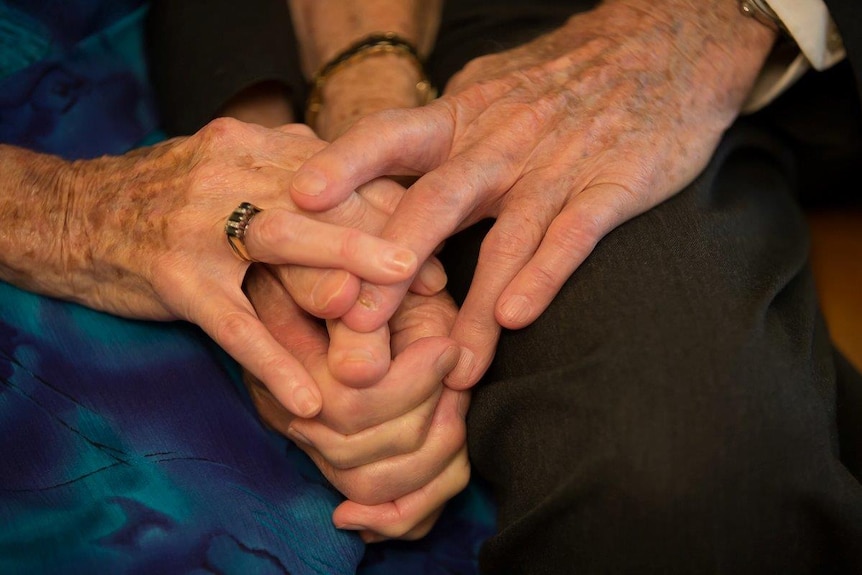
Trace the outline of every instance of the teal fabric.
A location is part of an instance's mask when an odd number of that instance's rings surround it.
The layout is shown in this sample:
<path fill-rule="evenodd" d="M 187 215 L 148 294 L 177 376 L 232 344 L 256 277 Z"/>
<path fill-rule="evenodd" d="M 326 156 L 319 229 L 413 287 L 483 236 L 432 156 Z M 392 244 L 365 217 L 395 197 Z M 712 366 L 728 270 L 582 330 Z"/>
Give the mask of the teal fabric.
<path fill-rule="evenodd" d="M 493 529 L 494 507 L 483 487 L 475 482 L 450 504 L 433 532 L 420 542 L 391 542 L 366 547 L 355 534 L 334 529 L 330 517 L 341 498 L 300 450 L 261 424 L 240 381 L 238 366 L 192 324 L 131 321 L 28 293 L 0 281 L 0 573 L 279 573 L 316 574 L 475 573 L 478 547 Z M 32 2 L 0 0 L 0 141 L 77 159 L 122 152 L 163 139 L 147 76 L 141 25 L 148 6 L 144 0 L 73 0 Z"/>

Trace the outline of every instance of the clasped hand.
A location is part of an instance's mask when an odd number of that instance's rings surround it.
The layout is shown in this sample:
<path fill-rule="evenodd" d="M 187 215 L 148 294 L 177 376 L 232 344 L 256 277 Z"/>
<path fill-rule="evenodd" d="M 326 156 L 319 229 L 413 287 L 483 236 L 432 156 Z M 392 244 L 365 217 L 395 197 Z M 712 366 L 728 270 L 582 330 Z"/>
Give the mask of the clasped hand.
<path fill-rule="evenodd" d="M 338 488 L 352 499 L 336 511 L 335 523 L 360 530 L 368 540 L 386 536 L 418 537 L 428 530 L 444 501 L 466 485 L 468 468 L 463 436 L 467 394 L 444 390 L 441 381 L 457 360 L 458 348 L 447 336 L 455 313 L 453 303 L 441 292 L 446 280 L 442 267 L 433 258 L 420 265 L 412 251 L 377 237 L 405 190 L 386 178 L 362 186 L 334 209 L 312 214 L 297 208 L 286 192 L 295 171 L 306 158 L 326 145 L 305 126 L 293 124 L 273 130 L 220 118 L 190 137 L 177 138 L 126 154 L 68 163 L 53 161 L 55 193 L 43 193 L 42 213 L 63 215 L 40 252 L 49 271 L 35 288 L 119 315 L 158 320 L 186 319 L 200 326 L 246 369 L 263 416 L 275 427 L 297 440 Z M 361 280 L 388 283 L 412 279 L 413 291 L 391 323 L 364 335 L 350 331 L 337 319 L 355 303 Z M 263 208 L 252 218 L 244 240 L 250 257 L 269 266 L 247 275 L 250 265 L 232 253 L 224 231 L 227 216 L 243 200 Z M 328 332 L 315 318 L 329 319 Z"/>
<path fill-rule="evenodd" d="M 464 420 L 469 402 L 468 392 L 446 389 L 441 381 L 456 363 L 460 351 L 447 336 L 457 309 L 445 293 L 428 296 L 409 293 L 387 326 L 370 334 L 358 334 L 344 328 L 338 320 L 330 320 L 326 328 L 296 304 L 285 289 L 266 268 L 252 269 L 246 287 L 259 315 L 278 341 L 306 367 L 320 388 L 324 408 L 314 419 L 295 418 L 260 382 L 248 376 L 246 381 L 259 412 L 266 422 L 289 437 L 308 454 L 331 483 L 349 499 L 336 508 L 333 519 L 337 527 L 359 531 L 367 542 L 393 537 L 411 539 L 423 536 L 434 524 L 446 501 L 466 487 L 469 476 Z M 376 381 L 368 379 L 369 363 L 378 362 L 387 367 Z M 393 359 L 389 366 L 390 346 Z"/>

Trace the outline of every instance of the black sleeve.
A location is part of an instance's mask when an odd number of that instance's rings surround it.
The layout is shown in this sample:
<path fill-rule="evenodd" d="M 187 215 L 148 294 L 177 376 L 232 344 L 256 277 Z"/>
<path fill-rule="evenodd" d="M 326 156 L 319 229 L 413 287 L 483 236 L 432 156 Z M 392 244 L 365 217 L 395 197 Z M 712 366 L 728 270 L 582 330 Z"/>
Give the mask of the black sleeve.
<path fill-rule="evenodd" d="M 287 88 L 297 111 L 302 110 L 307 90 L 300 68 L 296 41 L 286 0 L 152 0 L 147 23 L 146 36 L 150 74 L 165 131 L 170 135 L 191 134 L 204 125 L 235 95 L 246 87 L 268 80 L 280 82 Z"/>

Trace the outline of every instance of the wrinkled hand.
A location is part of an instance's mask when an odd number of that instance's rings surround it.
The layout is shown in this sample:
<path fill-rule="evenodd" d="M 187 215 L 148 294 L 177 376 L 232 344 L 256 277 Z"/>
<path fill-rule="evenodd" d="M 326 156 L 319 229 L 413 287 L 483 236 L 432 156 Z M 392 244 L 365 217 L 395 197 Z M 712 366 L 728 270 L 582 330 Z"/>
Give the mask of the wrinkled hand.
<path fill-rule="evenodd" d="M 293 182 L 292 197 L 307 209 L 323 209 L 339 202 L 358 184 L 384 174 L 421 175 L 397 208 L 381 236 L 412 248 L 421 259 L 452 233 L 487 217 L 497 219 L 483 244 L 474 279 L 451 336 L 465 347 L 460 363 L 446 381 L 458 389 L 474 384 L 490 364 L 501 326 L 516 329 L 533 322 L 602 237 L 617 226 L 678 192 L 702 170 L 727 126 L 733 121 L 775 37 L 771 31 L 739 14 L 735 3 L 716 0 L 706 6 L 681 0 L 652 3 L 641 0 L 608 0 L 592 11 L 573 17 L 561 28 L 519 48 L 473 61 L 453 80 L 442 98 L 423 109 L 386 111 L 363 119 L 303 165 Z M 398 306 L 407 282 L 389 286 L 365 285 L 355 307 L 342 318 L 351 328 L 365 332 L 380 327 Z"/>
<path fill-rule="evenodd" d="M 367 542 L 392 537 L 413 539 L 423 536 L 434 524 L 446 501 L 466 487 L 469 477 L 464 420 L 470 397 L 465 393 L 443 387 L 442 379 L 456 363 L 459 351 L 450 339 L 441 336 L 449 331 L 456 312 L 453 302 L 444 294 L 427 297 L 409 293 L 390 323 L 392 363 L 388 372 L 377 381 L 348 385 L 333 377 L 333 370 L 347 375 L 354 368 L 348 356 L 333 356 L 333 347 L 372 356 L 391 350 L 389 329 L 358 335 L 331 321 L 328 335 L 325 329 L 293 302 L 283 287 L 263 269 L 252 270 L 246 287 L 259 315 L 278 340 L 302 362 L 315 379 L 323 397 L 323 410 L 314 419 L 299 419 L 284 410 L 277 400 L 252 378 L 245 378 L 260 414 L 269 425 L 290 437 L 311 457 L 331 483 L 349 499 L 336 508 L 333 519 L 337 527 L 359 531 Z"/>
<path fill-rule="evenodd" d="M 408 279 L 416 270 L 416 257 L 411 251 L 354 228 L 360 222 L 387 216 L 356 193 L 332 210 L 309 217 L 296 207 L 285 192 L 298 165 L 325 144 L 300 125 L 271 130 L 230 120 L 217 120 L 192 137 L 175 139 L 119 157 L 105 157 L 72 164 L 75 193 L 71 196 L 65 253 L 74 297 L 90 306 L 126 316 L 161 320 L 186 319 L 199 325 L 232 356 L 265 383 L 283 405 L 295 413 L 310 416 L 318 411 L 321 399 L 312 379 L 260 322 L 240 286 L 249 264 L 234 256 L 225 238 L 225 219 L 241 201 L 249 201 L 265 209 L 251 220 L 245 243 L 252 258 L 274 264 L 297 264 L 337 270 L 309 275 L 298 268 L 289 270 L 309 306 L 313 306 L 315 294 L 339 293 L 342 308 L 355 300 L 359 277 L 386 283 Z M 332 307 L 326 300 L 319 307 Z"/>

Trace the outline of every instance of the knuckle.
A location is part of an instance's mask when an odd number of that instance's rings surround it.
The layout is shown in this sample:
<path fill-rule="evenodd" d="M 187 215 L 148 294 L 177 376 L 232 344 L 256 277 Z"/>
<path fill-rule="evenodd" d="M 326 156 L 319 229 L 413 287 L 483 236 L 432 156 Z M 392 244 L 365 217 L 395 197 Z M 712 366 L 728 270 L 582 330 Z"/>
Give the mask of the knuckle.
<path fill-rule="evenodd" d="M 413 539 L 413 537 L 408 537 L 408 532 L 412 535 L 411 531 L 414 527 L 414 521 L 411 521 L 409 517 L 403 516 L 399 516 L 399 519 L 382 528 L 386 535 L 392 538 L 399 539 Z M 423 535 L 418 535 L 414 538 L 417 539 Z"/>
<path fill-rule="evenodd" d="M 253 236 L 259 245 L 266 246 L 276 246 L 282 243 L 290 241 L 290 237 L 284 237 L 290 234 L 285 231 L 291 227 L 280 225 L 280 218 L 274 217 L 276 210 L 267 210 L 266 213 L 261 213 L 252 218 L 246 232 L 247 237 Z"/>
<path fill-rule="evenodd" d="M 543 265 L 536 265 L 530 269 L 530 286 L 532 290 L 543 292 L 551 290 L 556 291 L 557 286 L 562 282 L 558 270 L 550 269 Z"/>
<path fill-rule="evenodd" d="M 527 135 L 535 134 L 544 127 L 549 118 L 550 106 L 543 100 L 535 102 L 533 101 L 528 102 L 520 101 L 509 104 L 508 117 L 515 132 Z"/>
<path fill-rule="evenodd" d="M 358 229 L 354 228 L 347 228 L 344 232 L 340 246 L 339 255 L 346 261 L 356 261 L 362 257 L 363 253 L 364 234 Z"/>
<path fill-rule="evenodd" d="M 604 234 L 607 225 L 605 217 L 599 212 L 590 211 L 579 213 L 571 225 L 563 226 L 556 230 L 554 240 L 560 249 L 568 253 L 584 253 L 590 251 Z"/>
<path fill-rule="evenodd" d="M 408 332 L 415 338 L 439 336 L 448 332 L 457 315 L 457 311 L 443 306 L 424 306 L 411 310 L 402 317 L 397 317 L 393 331 Z"/>
<path fill-rule="evenodd" d="M 215 320 L 213 336 L 217 343 L 226 349 L 234 349 L 239 345 L 243 344 L 247 339 L 247 334 L 251 327 L 254 320 L 246 313 L 239 311 L 232 311 L 220 316 Z"/>
<path fill-rule="evenodd" d="M 498 260 L 506 262 L 516 262 L 522 260 L 528 252 L 532 252 L 532 247 L 537 245 L 536 234 L 531 233 L 533 226 L 525 225 L 512 225 L 499 219 L 497 224 L 487 234 L 480 247 L 480 258 Z"/>
<path fill-rule="evenodd" d="M 344 471 L 356 467 L 357 453 L 350 445 L 344 444 L 335 445 L 330 444 L 328 445 L 317 445 L 317 448 L 332 468 L 340 471 Z"/>
<path fill-rule="evenodd" d="M 207 142 L 214 144 L 233 139 L 238 132 L 242 130 L 242 123 L 233 118 L 227 117 L 219 117 L 211 121 L 202 128 L 199 133 L 204 139 Z"/>
<path fill-rule="evenodd" d="M 349 472 L 343 475 L 343 493 L 349 499 L 361 505 L 372 506 L 381 504 L 391 500 L 393 498 L 387 496 L 383 485 L 385 478 L 381 477 L 373 471 L 363 470 L 353 473 Z"/>
<path fill-rule="evenodd" d="M 396 441 L 396 445 L 400 453 L 404 454 L 414 452 L 420 449 L 424 444 L 428 436 L 431 425 L 432 418 L 430 414 L 424 412 L 403 418 L 399 425 L 399 432 Z"/>
<path fill-rule="evenodd" d="M 343 393 L 329 399 L 329 404 L 327 411 L 328 425 L 335 431 L 343 435 L 353 435 L 364 429 L 363 420 L 368 411 L 367 406 L 358 395 L 349 390 L 347 393 Z"/>

